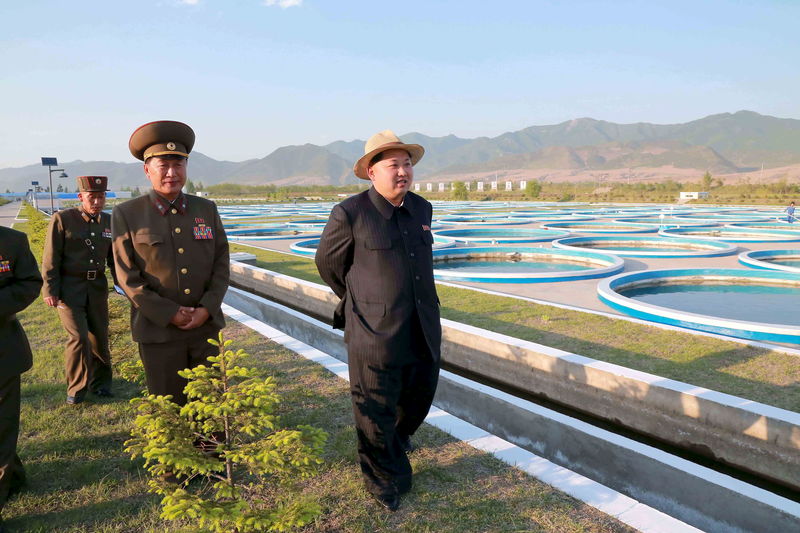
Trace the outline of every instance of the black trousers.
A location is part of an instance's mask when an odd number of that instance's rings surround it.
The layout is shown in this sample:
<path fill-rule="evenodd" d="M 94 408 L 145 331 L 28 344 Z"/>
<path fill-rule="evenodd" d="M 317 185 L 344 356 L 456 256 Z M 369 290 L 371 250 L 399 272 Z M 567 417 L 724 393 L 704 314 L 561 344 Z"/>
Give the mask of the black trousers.
<path fill-rule="evenodd" d="M 19 429 L 20 413 L 20 391 L 21 383 L 19 374 L 0 383 L 0 514 L 9 496 L 20 489 L 25 482 L 25 472 L 22 464 L 16 452 Z"/>
<path fill-rule="evenodd" d="M 172 395 L 174 402 L 184 406 L 187 400 L 183 391 L 188 381 L 180 376 L 176 372 L 188 368 L 192 368 L 201 364 L 211 365 L 206 361 L 209 356 L 218 355 L 219 349 L 207 342 L 207 338 L 217 338 L 218 332 L 211 335 L 203 335 L 189 341 L 179 341 L 160 343 L 139 343 L 139 353 L 145 369 L 146 380 L 149 393 L 156 395 Z"/>
<path fill-rule="evenodd" d="M 425 419 L 432 403 L 438 381 L 439 363 L 433 360 L 417 320 L 412 329 L 412 340 L 413 352 L 395 362 L 388 362 L 367 356 L 363 357 L 353 353 L 348 356 L 350 383 L 355 422 L 357 432 L 359 461 L 367 490 L 374 494 L 387 495 L 397 491 L 401 494 L 409 491 L 412 485 L 412 472 L 410 463 L 401 443 L 404 438 L 413 435 Z"/>

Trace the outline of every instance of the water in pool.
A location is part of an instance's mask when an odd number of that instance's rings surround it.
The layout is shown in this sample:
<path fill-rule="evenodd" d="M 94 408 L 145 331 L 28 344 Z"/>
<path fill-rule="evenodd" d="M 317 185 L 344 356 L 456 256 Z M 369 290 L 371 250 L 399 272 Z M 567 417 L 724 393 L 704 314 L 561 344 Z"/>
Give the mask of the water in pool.
<path fill-rule="evenodd" d="M 702 250 L 699 248 L 672 246 L 637 246 L 608 244 L 600 242 L 595 243 L 578 243 L 571 245 L 584 248 L 594 248 L 611 251 L 632 251 L 655 252 L 677 252 L 698 251 Z"/>
<path fill-rule="evenodd" d="M 795 267 L 800 267 L 800 258 L 791 258 L 783 259 L 775 258 L 771 258 L 766 261 L 779 265 Z"/>
<path fill-rule="evenodd" d="M 784 285 L 715 285 L 677 284 L 636 288 L 620 292 L 625 296 L 649 304 L 699 314 L 753 322 L 782 324 L 800 326 L 800 287 Z"/>
<path fill-rule="evenodd" d="M 482 273 L 486 272 L 499 273 L 522 273 L 527 272 L 534 273 L 541 272 L 572 271 L 585 270 L 591 267 L 585 263 L 574 263 L 545 261 L 523 260 L 519 261 L 475 258 L 466 260 L 458 259 L 434 262 L 434 270 L 458 270 L 462 272 L 469 272 Z"/>

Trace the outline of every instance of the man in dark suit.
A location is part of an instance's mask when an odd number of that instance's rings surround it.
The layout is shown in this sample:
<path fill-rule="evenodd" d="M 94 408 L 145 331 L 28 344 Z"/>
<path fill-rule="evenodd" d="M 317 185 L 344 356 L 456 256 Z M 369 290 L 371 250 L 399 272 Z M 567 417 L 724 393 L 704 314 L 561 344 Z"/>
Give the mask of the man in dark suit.
<path fill-rule="evenodd" d="M 182 405 L 187 401 L 183 390 L 187 382 L 177 372 L 206 362 L 207 356 L 218 354 L 218 349 L 206 341 L 216 337 L 225 323 L 221 306 L 229 281 L 229 246 L 214 202 L 181 192 L 187 180 L 187 163 L 196 135 L 188 125 L 173 120 L 147 123 L 135 130 L 128 143 L 132 156 L 144 161 L 144 171 L 152 186 L 148 194 L 117 205 L 112 212 L 113 253 L 119 285 L 131 301 L 131 323 L 133 340 L 138 343 L 149 393 L 159 395 L 172 395 L 174 401 Z"/>
<path fill-rule="evenodd" d="M 413 181 L 413 167 L 425 153 L 420 145 L 403 143 L 388 129 L 373 136 L 366 144 L 365 154 L 354 166 L 355 176 L 372 181 L 371 188 L 334 206 L 316 252 L 316 263 L 321 277 L 341 299 L 334 316 L 334 327 L 344 327 L 347 347 L 351 390 L 358 441 L 358 455 L 367 490 L 387 509 L 394 511 L 399 507 L 399 496 L 411 489 L 412 470 L 406 453 L 413 448 L 410 439 L 429 411 L 438 380 L 441 337 L 439 306 L 433 277 L 431 224 L 432 205 L 409 190 Z"/>
<path fill-rule="evenodd" d="M 107 264 L 116 282 L 111 245 L 111 216 L 104 212 L 108 178 L 104 176 L 80 176 L 78 180 L 80 205 L 57 212 L 52 217 L 48 228 L 42 262 L 42 270 L 44 279 L 43 298 L 48 305 L 57 309 L 63 326 L 69 337 L 64 351 L 68 404 L 77 404 L 83 401 L 88 390 L 98 397 L 111 397 L 112 372 L 109 339 L 108 286 L 105 270 Z"/>
<path fill-rule="evenodd" d="M 42 285 L 42 279 L 35 259 L 31 251 L 25 234 L 5 227 L 0 227 L 0 515 L 9 496 L 20 489 L 25 481 L 24 468 L 16 452 L 19 429 L 21 374 L 32 367 L 32 354 L 26 335 L 16 316 L 36 299 Z M 0 516 L 0 532 L 4 530 Z"/>

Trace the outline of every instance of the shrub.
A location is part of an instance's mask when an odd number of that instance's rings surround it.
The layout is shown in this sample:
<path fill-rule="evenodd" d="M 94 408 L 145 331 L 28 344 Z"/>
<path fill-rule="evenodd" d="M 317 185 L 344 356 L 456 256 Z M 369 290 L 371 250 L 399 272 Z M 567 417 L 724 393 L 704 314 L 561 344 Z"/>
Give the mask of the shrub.
<path fill-rule="evenodd" d="M 221 532 L 284 531 L 307 524 L 321 512 L 318 504 L 299 495 L 298 480 L 314 475 L 322 461 L 321 456 L 327 433 L 311 426 L 299 426 L 295 429 L 280 428 L 276 410 L 280 400 L 273 377 L 262 378 L 257 371 L 239 364 L 249 356 L 243 351 L 227 349 L 231 342 L 220 333 L 219 340 L 208 340 L 220 349 L 219 355 L 207 358 L 211 366 L 201 365 L 178 373 L 189 381 L 184 389 L 189 400 L 181 407 L 172 401 L 170 396 L 149 395 L 131 400 L 138 414 L 125 450 L 133 457 L 142 456 L 150 474 L 149 491 L 162 496 L 162 519 L 192 521 L 186 531 Z M 177 485 L 168 482 L 169 477 L 178 481 Z"/>

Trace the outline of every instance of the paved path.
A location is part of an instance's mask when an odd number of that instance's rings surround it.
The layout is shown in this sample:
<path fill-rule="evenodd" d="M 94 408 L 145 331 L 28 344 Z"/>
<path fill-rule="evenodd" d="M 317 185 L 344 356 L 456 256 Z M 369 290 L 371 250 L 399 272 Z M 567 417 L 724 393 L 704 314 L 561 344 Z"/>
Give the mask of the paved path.
<path fill-rule="evenodd" d="M 16 220 L 16 216 L 20 209 L 22 202 L 11 202 L 0 206 L 0 226 L 12 227 Z"/>

